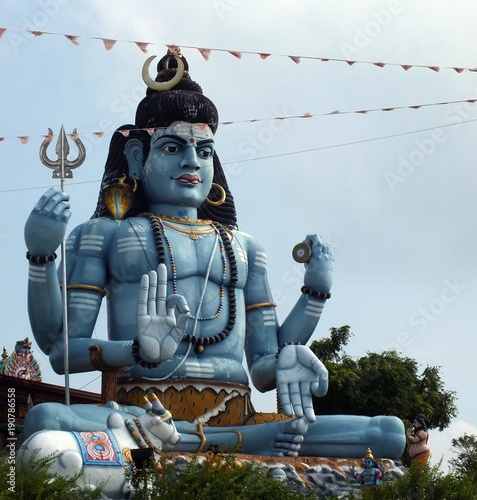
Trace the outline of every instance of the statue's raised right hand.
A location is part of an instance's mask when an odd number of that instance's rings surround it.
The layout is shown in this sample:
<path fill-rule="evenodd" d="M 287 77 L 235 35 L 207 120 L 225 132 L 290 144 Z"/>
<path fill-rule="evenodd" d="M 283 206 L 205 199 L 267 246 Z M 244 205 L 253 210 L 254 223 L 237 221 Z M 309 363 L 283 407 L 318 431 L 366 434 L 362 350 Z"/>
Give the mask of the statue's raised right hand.
<path fill-rule="evenodd" d="M 71 215 L 69 199 L 69 195 L 58 189 L 50 188 L 40 199 L 32 211 L 25 225 L 24 235 L 27 248 L 32 255 L 37 256 L 48 256 L 55 252 L 65 235 L 67 224 Z"/>
<path fill-rule="evenodd" d="M 175 353 L 182 339 L 190 313 L 186 300 L 182 295 L 174 294 L 167 297 L 167 270 L 165 264 L 159 264 L 157 272 L 153 271 L 141 277 L 138 305 L 138 333 L 139 355 L 142 360 L 148 363 L 159 363 L 168 359 Z M 179 314 L 176 319 L 175 307 L 179 307 Z"/>

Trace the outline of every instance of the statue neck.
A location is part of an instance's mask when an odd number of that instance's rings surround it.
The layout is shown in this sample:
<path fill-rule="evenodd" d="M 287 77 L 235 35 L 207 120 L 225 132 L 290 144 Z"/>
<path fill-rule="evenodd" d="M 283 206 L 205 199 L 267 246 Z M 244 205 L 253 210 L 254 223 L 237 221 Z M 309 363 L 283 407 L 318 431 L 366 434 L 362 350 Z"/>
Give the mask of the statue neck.
<path fill-rule="evenodd" d="M 174 217 L 189 218 L 194 220 L 198 218 L 197 208 L 193 207 L 181 206 L 177 205 L 165 204 L 151 204 L 148 208 L 150 212 L 156 214 L 160 214 L 169 216 Z"/>

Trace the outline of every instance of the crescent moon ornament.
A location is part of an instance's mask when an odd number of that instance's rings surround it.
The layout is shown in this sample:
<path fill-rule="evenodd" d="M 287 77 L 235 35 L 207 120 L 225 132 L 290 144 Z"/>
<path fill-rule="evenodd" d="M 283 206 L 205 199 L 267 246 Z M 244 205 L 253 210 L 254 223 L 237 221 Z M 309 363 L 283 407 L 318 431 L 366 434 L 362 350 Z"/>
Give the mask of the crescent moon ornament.
<path fill-rule="evenodd" d="M 143 66 L 142 73 L 142 77 L 145 84 L 150 88 L 157 91 L 165 91 L 170 90 L 180 82 L 184 74 L 184 64 L 180 57 L 174 56 L 177 62 L 177 71 L 175 75 L 171 80 L 163 82 L 157 82 L 153 80 L 150 76 L 149 71 L 149 67 L 151 63 L 157 56 L 150 56 L 145 62 Z"/>

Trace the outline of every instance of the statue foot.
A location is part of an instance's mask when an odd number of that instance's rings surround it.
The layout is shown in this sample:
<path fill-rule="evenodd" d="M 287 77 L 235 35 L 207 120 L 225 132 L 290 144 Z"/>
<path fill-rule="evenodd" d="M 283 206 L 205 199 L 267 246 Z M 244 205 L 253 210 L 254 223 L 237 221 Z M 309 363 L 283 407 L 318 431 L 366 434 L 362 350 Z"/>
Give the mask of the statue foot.
<path fill-rule="evenodd" d="M 396 417 L 388 416 L 377 416 L 371 418 L 366 432 L 366 440 L 371 448 L 375 457 L 390 458 L 399 458 L 403 452 L 405 447 L 405 430 L 402 421 Z"/>
<path fill-rule="evenodd" d="M 310 425 L 304 441 L 300 449 L 300 455 L 305 456 L 345 457 L 352 458 L 363 458 L 370 447 L 375 457 L 393 459 L 399 459 L 404 450 L 406 440 L 404 426 L 401 420 L 396 417 L 388 416 L 380 416 L 372 417 L 345 415 L 319 415 L 315 423 Z"/>
<path fill-rule="evenodd" d="M 280 433 L 277 434 L 271 454 L 275 456 L 289 456 L 296 457 L 304 440 L 304 436 L 308 429 L 308 423 L 305 418 L 300 418 L 284 422 Z"/>

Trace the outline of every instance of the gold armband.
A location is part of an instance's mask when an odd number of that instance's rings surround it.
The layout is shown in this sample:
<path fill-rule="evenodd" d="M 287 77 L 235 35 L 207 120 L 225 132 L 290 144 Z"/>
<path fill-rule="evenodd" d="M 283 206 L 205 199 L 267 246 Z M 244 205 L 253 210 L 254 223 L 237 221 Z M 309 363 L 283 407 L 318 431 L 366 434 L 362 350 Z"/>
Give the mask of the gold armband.
<path fill-rule="evenodd" d="M 107 292 L 104 288 L 98 287 L 93 285 L 79 284 L 69 284 L 71 285 L 67 285 L 67 290 L 78 289 L 82 290 L 93 291 L 99 293 L 103 296 L 105 296 Z M 62 284 L 60 284 L 60 287 L 62 287 Z"/>
<path fill-rule="evenodd" d="M 274 302 L 261 302 L 263 303 L 258 303 L 246 306 L 245 310 L 247 311 L 260 308 L 267 307 L 275 307 L 278 305 Z"/>

